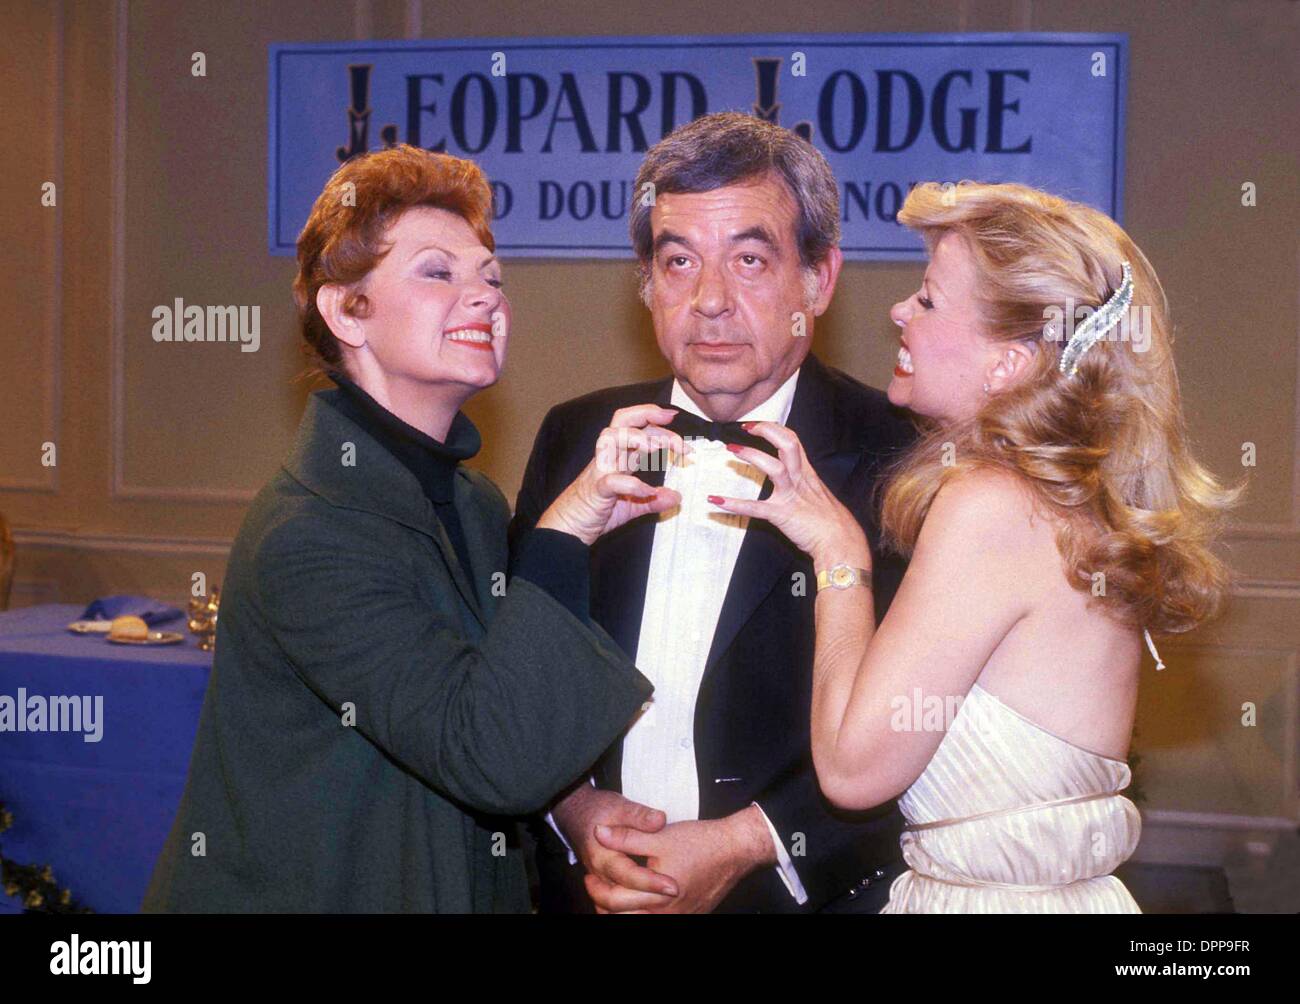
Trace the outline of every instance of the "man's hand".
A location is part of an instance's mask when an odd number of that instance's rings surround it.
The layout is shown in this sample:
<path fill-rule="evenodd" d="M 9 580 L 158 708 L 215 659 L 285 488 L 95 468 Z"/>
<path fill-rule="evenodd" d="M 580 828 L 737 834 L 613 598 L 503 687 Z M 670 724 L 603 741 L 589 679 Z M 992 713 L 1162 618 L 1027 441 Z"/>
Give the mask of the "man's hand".
<path fill-rule="evenodd" d="M 607 880 L 588 874 L 586 885 L 600 913 L 603 905 L 606 911 L 662 913 L 702 913 L 712 911 L 744 876 L 760 866 L 777 864 L 776 851 L 761 811 L 753 805 L 721 820 L 685 821 L 668 825 L 656 833 L 625 826 L 598 826 L 595 832 L 599 843 L 611 851 L 646 857 L 646 863 L 654 872 L 671 875 L 677 880 L 679 896 L 656 903 L 630 907 L 620 905 L 627 900 Z"/>
<path fill-rule="evenodd" d="M 602 845 L 595 837 L 596 826 L 610 826 L 631 832 L 654 834 L 664 827 L 667 818 L 662 811 L 630 800 L 617 793 L 582 784 L 555 806 L 552 815 L 587 872 L 588 892 L 593 877 L 598 878 L 602 892 L 600 898 L 592 897 L 599 913 L 647 908 L 669 904 L 678 892 L 678 886 L 671 876 L 641 866 L 626 854 Z"/>

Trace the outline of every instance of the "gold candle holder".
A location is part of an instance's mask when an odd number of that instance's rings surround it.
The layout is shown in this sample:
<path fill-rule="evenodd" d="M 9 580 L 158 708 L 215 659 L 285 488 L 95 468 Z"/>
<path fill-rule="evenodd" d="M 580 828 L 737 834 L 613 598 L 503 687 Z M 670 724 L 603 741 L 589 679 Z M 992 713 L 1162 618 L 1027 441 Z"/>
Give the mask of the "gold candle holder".
<path fill-rule="evenodd" d="M 191 598 L 188 604 L 188 628 L 199 640 L 199 648 L 204 651 L 214 651 L 218 617 L 220 598 L 219 588 L 213 585 L 210 596 Z"/>

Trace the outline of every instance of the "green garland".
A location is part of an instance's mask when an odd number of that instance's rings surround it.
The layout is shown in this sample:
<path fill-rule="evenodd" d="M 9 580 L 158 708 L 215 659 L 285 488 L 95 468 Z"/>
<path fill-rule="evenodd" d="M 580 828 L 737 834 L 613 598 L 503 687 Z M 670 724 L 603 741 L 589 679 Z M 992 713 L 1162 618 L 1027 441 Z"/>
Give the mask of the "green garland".
<path fill-rule="evenodd" d="M 60 887 L 56 882 L 50 866 L 20 865 L 4 856 L 0 850 L 0 882 L 6 895 L 21 898 L 25 912 L 37 912 L 61 914 L 84 914 L 94 912 L 73 899 L 69 889 Z M 13 817 L 4 804 L 0 802 L 0 835 L 12 826 Z"/>

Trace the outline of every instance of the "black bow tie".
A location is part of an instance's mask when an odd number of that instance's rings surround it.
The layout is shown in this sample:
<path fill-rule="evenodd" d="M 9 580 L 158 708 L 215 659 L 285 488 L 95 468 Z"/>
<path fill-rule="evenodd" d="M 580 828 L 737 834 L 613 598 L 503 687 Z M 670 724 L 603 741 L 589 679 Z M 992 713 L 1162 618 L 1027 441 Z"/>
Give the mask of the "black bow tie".
<path fill-rule="evenodd" d="M 678 409 L 678 413 L 666 427 L 685 438 L 701 438 L 755 448 L 776 457 L 778 452 L 775 446 L 766 440 L 745 431 L 739 422 L 717 422 L 696 415 L 683 409 Z"/>

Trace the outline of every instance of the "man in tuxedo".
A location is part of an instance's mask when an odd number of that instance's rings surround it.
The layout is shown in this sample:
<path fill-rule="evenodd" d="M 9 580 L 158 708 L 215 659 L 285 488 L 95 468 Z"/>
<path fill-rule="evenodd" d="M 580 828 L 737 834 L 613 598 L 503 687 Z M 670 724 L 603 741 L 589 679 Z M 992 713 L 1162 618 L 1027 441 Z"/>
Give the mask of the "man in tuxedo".
<path fill-rule="evenodd" d="M 718 511 L 706 496 L 767 497 L 772 485 L 725 448 L 730 441 L 771 447 L 738 428 L 741 421 L 774 420 L 795 430 L 820 476 L 862 523 L 873 546 L 876 615 L 882 617 L 903 573 L 899 558 L 879 554 L 872 492 L 884 464 L 912 440 L 913 429 L 880 392 L 820 363 L 810 352 L 815 320 L 828 308 L 840 270 L 838 190 L 828 163 L 814 147 L 786 129 L 740 113 L 717 113 L 682 127 L 650 148 L 637 178 L 630 228 L 658 344 L 673 373 L 672 378 L 598 391 L 551 408 L 538 434 L 517 503 L 511 537 L 523 534 L 591 458 L 599 435 L 619 409 L 652 402 L 678 410 L 671 426 L 694 447 L 685 458 L 667 458 L 641 477 L 683 493 L 678 509 L 629 522 L 591 547 L 591 616 L 629 653 L 657 689 L 616 746 L 562 797 L 536 832 L 543 912 L 747 912 L 878 911 L 887 900 L 889 882 L 901 869 L 901 817 L 893 802 L 864 813 L 837 812 L 820 793 L 809 749 L 817 569 L 769 524 Z"/>

